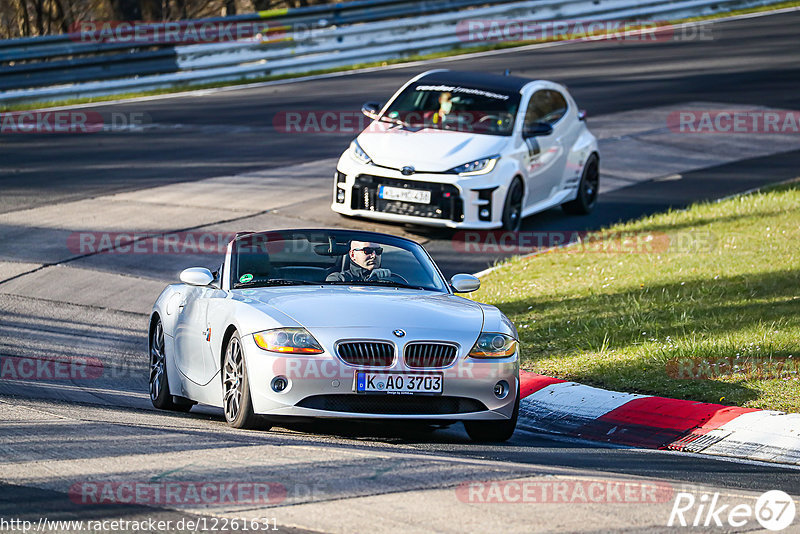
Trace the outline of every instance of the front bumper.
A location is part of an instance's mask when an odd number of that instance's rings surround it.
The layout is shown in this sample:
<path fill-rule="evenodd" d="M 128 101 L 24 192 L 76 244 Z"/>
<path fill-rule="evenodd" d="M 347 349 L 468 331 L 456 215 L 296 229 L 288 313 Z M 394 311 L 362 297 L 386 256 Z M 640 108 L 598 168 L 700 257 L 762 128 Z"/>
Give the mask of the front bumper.
<path fill-rule="evenodd" d="M 444 369 L 430 370 L 413 369 L 405 365 L 402 357 L 398 357 L 391 367 L 376 369 L 382 372 L 414 373 L 435 371 L 443 373 L 443 390 L 441 395 L 355 394 L 355 372 L 361 368 L 346 364 L 336 356 L 327 352 L 316 356 L 284 356 L 263 351 L 256 346 L 252 336 L 245 336 L 242 340 L 247 361 L 248 378 L 255 414 L 300 417 L 363 419 L 430 420 L 450 421 L 467 420 L 503 420 L 511 417 L 516 397 L 513 393 L 519 390 L 519 369 L 517 355 L 497 360 L 477 360 L 458 355 L 454 364 Z M 287 377 L 289 385 L 279 394 L 269 386 L 275 376 Z M 509 385 L 509 393 L 500 399 L 494 393 L 494 387 L 501 380 Z M 398 347 L 398 354 L 402 354 L 402 347 Z"/>
<path fill-rule="evenodd" d="M 507 186 L 500 178 L 503 174 L 500 169 L 495 169 L 492 173 L 468 178 L 452 174 L 419 172 L 405 177 L 399 170 L 356 162 L 346 151 L 339 160 L 334 180 L 332 210 L 345 215 L 364 217 L 379 220 L 449 228 L 482 229 L 494 229 L 502 226 L 501 217 Z M 431 203 L 425 204 L 379 199 L 378 188 L 382 185 L 393 187 L 425 190 L 431 192 Z"/>

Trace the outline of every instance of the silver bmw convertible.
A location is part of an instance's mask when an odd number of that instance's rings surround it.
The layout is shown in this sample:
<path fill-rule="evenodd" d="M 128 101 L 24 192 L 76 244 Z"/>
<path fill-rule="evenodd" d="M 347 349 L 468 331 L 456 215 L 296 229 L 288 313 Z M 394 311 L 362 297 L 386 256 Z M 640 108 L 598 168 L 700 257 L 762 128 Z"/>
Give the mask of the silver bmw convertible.
<path fill-rule="evenodd" d="M 423 247 L 411 240 L 378 233 L 345 230 L 301 229 L 237 234 L 228 245 L 224 260 L 215 272 L 198 266 L 182 271 L 179 283 L 169 285 L 154 303 L 149 326 L 150 370 L 150 398 L 156 408 L 186 412 L 197 403 L 223 408 L 227 423 L 236 428 L 264 427 L 299 418 L 414 420 L 443 426 L 462 421 L 471 439 L 482 441 L 505 441 L 514 433 L 519 405 L 519 348 L 516 327 L 496 308 L 454 295 L 476 290 L 481 283 L 475 277 L 460 273 L 447 281 Z"/>

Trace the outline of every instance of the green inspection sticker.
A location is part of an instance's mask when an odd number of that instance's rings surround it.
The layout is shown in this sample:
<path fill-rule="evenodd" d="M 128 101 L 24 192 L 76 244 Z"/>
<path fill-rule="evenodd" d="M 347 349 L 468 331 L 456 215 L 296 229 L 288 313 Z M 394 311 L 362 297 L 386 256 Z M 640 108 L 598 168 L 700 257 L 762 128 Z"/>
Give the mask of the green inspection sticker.
<path fill-rule="evenodd" d="M 240 283 L 247 283 L 253 280 L 253 275 L 251 274 L 245 274 L 241 276 L 239 280 Z"/>

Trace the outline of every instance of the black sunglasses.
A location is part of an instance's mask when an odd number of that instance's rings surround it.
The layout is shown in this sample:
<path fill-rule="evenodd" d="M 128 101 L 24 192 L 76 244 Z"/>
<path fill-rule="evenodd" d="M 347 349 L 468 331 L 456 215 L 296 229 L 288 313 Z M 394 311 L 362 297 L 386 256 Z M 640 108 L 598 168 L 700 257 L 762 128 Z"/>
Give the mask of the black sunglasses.
<path fill-rule="evenodd" d="M 375 254 L 377 255 L 381 255 L 383 251 L 383 247 L 365 247 L 361 248 L 353 249 L 355 251 L 361 251 L 365 253 L 367 255 Z"/>

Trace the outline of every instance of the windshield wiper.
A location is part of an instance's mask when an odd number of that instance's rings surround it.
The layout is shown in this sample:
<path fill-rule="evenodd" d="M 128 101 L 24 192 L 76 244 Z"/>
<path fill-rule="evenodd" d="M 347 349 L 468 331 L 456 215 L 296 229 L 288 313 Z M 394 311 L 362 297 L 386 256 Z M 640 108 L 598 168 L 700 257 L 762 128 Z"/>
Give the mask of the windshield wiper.
<path fill-rule="evenodd" d="M 371 279 L 369 280 L 337 281 L 326 281 L 325 284 L 340 285 L 384 285 L 392 287 L 408 288 L 410 289 L 427 290 L 428 288 L 422 286 L 418 286 L 390 280 L 380 279 Z"/>
<path fill-rule="evenodd" d="M 405 127 L 409 127 L 412 126 L 408 123 L 399 119 L 393 118 L 388 117 L 384 115 L 379 116 L 377 120 L 390 123 Z"/>
<path fill-rule="evenodd" d="M 297 285 L 320 285 L 320 283 L 311 281 L 292 279 L 282 279 L 274 278 L 276 279 L 260 280 L 255 280 L 248 282 L 238 282 L 234 284 L 234 289 L 250 287 L 286 286 Z"/>
<path fill-rule="evenodd" d="M 376 119 L 380 121 L 386 122 L 400 126 L 410 131 L 415 132 L 419 131 L 426 127 L 424 124 L 412 124 L 400 119 L 392 118 L 382 115 Z"/>

